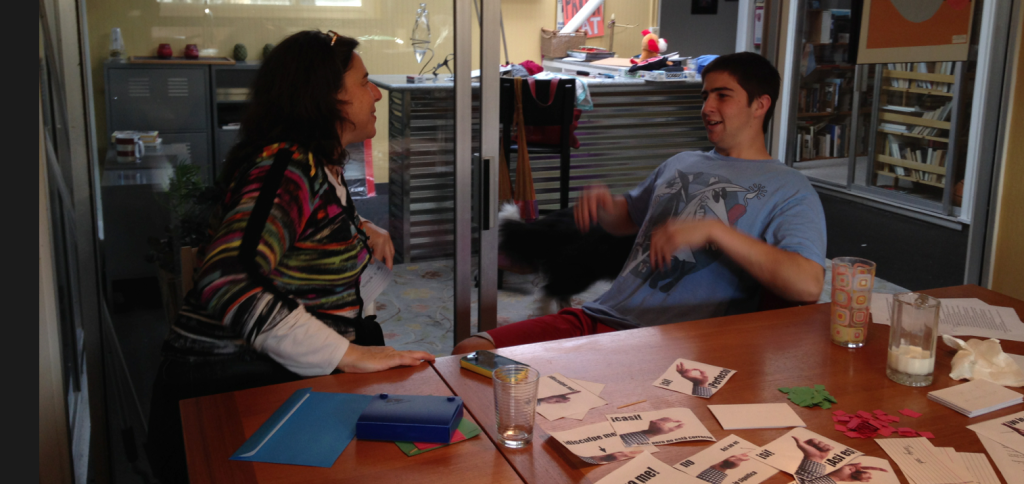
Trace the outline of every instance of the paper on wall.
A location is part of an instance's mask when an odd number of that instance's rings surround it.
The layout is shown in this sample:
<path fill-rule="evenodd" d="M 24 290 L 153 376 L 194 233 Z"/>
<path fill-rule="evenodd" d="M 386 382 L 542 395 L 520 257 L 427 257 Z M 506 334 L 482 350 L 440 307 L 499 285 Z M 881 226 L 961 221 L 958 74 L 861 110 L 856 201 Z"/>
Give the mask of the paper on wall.
<path fill-rule="evenodd" d="M 660 410 L 606 415 L 608 420 L 622 439 L 624 444 L 627 448 L 636 445 L 644 445 L 648 444 L 659 445 L 698 440 L 716 440 L 689 408 L 669 408 Z"/>
<path fill-rule="evenodd" d="M 775 474 L 777 470 L 753 458 L 751 453 L 759 447 L 735 435 L 731 435 L 721 439 L 716 443 L 673 466 L 677 470 L 699 479 L 717 484 L 758 484 Z"/>

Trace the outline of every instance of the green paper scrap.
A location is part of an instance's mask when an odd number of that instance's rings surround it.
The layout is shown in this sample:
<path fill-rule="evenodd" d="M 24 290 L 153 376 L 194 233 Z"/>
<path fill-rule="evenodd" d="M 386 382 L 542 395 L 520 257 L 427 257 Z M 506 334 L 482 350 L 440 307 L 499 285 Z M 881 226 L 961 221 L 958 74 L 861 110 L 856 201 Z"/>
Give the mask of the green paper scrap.
<path fill-rule="evenodd" d="M 835 403 L 837 403 L 836 399 L 826 391 L 824 385 L 819 384 L 812 387 L 781 387 L 778 391 L 788 394 L 789 400 L 798 405 L 804 407 L 820 406 L 821 408 L 828 409 Z"/>
<path fill-rule="evenodd" d="M 401 442 L 395 441 L 396 445 L 408 456 L 413 456 L 451 445 L 451 443 L 425 449 L 418 449 L 413 442 Z M 481 431 L 480 427 L 468 419 L 464 417 L 458 426 L 458 430 L 465 436 L 465 440 L 458 442 L 468 440 L 478 435 Z"/>

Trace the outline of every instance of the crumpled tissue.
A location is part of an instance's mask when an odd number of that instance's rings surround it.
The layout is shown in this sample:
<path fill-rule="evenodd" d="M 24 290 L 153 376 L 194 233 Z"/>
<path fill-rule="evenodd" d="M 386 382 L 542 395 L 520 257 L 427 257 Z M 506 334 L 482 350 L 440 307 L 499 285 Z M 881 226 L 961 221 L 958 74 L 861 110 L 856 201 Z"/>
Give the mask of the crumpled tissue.
<path fill-rule="evenodd" d="M 942 335 L 943 341 L 949 346 L 959 350 L 952 360 L 952 370 L 949 376 L 955 380 L 966 379 L 982 379 L 1006 386 L 1019 387 L 1024 386 L 1024 372 L 1017 363 L 1001 350 L 1000 340 L 994 338 L 986 340 L 972 339 L 966 342 L 957 338 L 947 335 Z"/>

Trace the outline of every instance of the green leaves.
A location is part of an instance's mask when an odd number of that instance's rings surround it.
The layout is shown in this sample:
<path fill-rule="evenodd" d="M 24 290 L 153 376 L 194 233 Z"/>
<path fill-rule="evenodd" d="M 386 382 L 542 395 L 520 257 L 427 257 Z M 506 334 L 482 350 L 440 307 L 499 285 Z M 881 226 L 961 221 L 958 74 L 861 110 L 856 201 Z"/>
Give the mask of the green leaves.
<path fill-rule="evenodd" d="M 798 405 L 804 407 L 820 406 L 822 408 L 827 409 L 837 402 L 835 398 L 831 395 L 825 389 L 824 385 L 814 385 L 813 388 L 809 387 L 794 387 L 790 388 L 786 387 L 779 388 L 779 391 L 788 394 L 789 400 Z"/>

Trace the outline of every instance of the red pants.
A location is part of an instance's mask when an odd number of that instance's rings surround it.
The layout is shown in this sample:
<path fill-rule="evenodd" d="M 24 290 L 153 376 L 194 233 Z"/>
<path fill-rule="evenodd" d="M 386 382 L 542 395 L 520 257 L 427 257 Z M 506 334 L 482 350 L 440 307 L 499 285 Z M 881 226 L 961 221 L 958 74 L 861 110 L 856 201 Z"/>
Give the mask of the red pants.
<path fill-rule="evenodd" d="M 492 339 L 497 348 L 542 342 L 595 334 L 613 332 L 617 330 L 601 323 L 587 315 L 582 309 L 568 308 L 560 311 L 556 314 L 539 317 L 506 325 L 486 332 Z"/>

